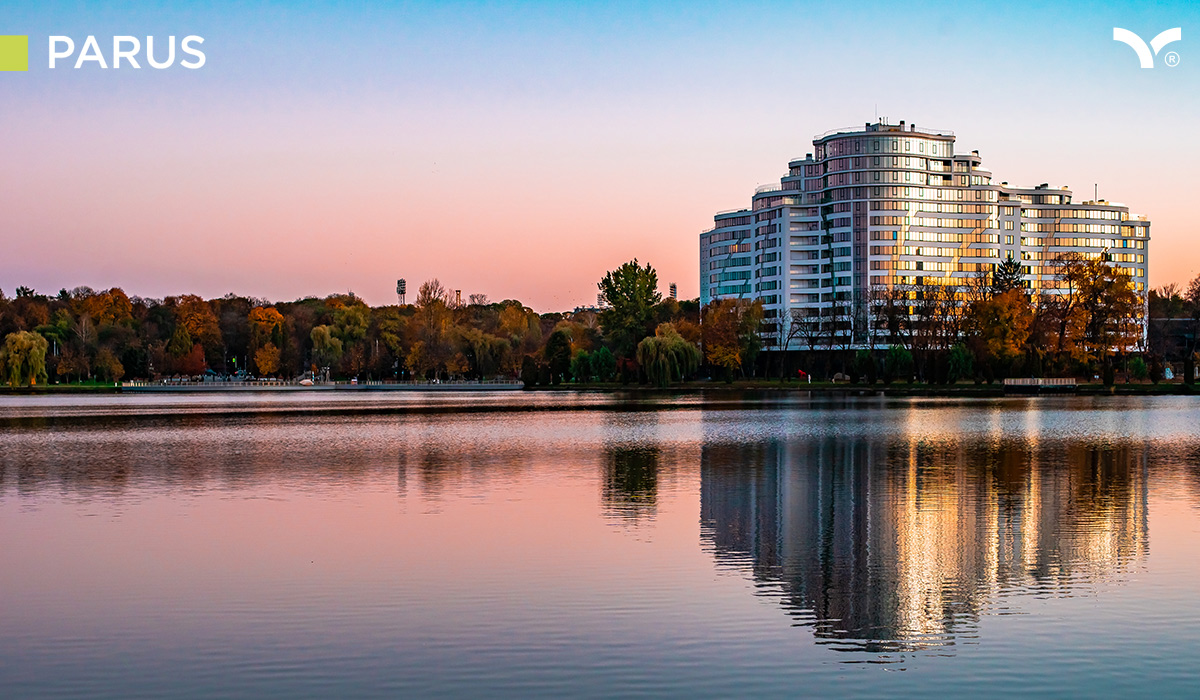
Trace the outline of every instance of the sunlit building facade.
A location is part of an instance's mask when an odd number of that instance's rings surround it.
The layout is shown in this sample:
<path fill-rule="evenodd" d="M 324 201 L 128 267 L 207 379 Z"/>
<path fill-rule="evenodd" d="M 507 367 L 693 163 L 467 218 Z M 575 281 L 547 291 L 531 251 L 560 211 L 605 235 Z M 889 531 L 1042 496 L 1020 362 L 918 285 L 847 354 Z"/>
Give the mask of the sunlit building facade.
<path fill-rule="evenodd" d="M 1076 201 L 1069 188 L 1017 187 L 995 182 L 977 152 L 957 153 L 954 132 L 881 122 L 828 132 L 813 139 L 813 152 L 792 160 L 779 183 L 757 187 L 750 208 L 717 213 L 713 227 L 700 234 L 700 284 L 702 305 L 723 297 L 763 301 L 768 332 L 776 332 L 794 318 L 820 318 L 846 346 L 864 346 L 872 320 L 872 301 L 882 289 L 969 284 L 1009 257 L 1020 262 L 1026 287 L 1056 294 L 1060 283 L 1052 261 L 1071 253 L 1104 258 L 1132 280 L 1135 291 L 1147 294 L 1150 222 L 1119 203 L 1104 200 Z M 787 349 L 803 349 L 803 338 L 792 338 Z"/>

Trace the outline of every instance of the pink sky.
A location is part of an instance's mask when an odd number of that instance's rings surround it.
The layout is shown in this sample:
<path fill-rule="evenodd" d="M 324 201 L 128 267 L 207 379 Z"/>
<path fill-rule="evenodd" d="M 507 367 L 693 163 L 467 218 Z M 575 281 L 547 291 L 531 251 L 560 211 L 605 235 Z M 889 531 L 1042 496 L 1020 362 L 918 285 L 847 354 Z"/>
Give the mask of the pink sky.
<path fill-rule="evenodd" d="M 980 60 L 948 62 L 933 72 L 926 47 L 864 26 L 850 9 L 749 13 L 711 8 L 689 14 L 536 7 L 523 14 L 485 7 L 470 15 L 415 5 L 410 14 L 298 11 L 279 18 L 255 9 L 153 19 L 206 35 L 207 66 L 195 72 L 48 71 L 36 60 L 25 74 L 0 74 L 0 229 L 5 235 L 0 290 L 27 284 L 46 294 L 83 284 L 151 297 L 190 292 L 212 297 L 231 292 L 280 300 L 352 290 L 374 304 L 393 303 L 396 278 L 405 277 L 412 288 L 435 276 L 451 289 L 521 300 L 542 312 L 593 303 L 603 273 L 635 257 L 656 267 L 663 292 L 675 281 L 683 299 L 698 296 L 697 236 L 717 210 L 746 206 L 756 185 L 778 180 L 789 159 L 810 151 L 813 133 L 873 120 L 877 114 L 958 132 L 958 150 L 978 149 L 997 179 L 1020 185 L 1071 185 L 1078 199 L 1091 198 L 1092 187 L 1152 219 L 1150 285 L 1185 282 L 1200 272 L 1191 204 L 1200 135 L 1182 128 L 1200 108 L 1195 66 L 1140 71 L 1129 48 L 1110 40 L 1116 9 L 1093 15 L 1076 8 L 1041 9 L 1034 25 L 1012 8 L 967 23 L 939 10 L 894 17 L 893 25 L 948 38 L 971 28 Z M 36 48 L 41 27 L 108 27 L 112 11 L 42 17 L 30 9 L 22 19 Z M 1031 76 L 1053 64 L 1054 81 L 998 83 L 997 65 Z M 1142 18 L 1135 31 L 1200 14 L 1183 6 Z M 812 39 L 798 46 L 757 38 L 788 27 Z M 837 99 L 821 97 L 822 85 L 860 85 Z M 817 26 L 860 28 L 836 37 L 809 31 Z M 890 78 L 871 80 L 882 57 L 888 57 Z M 845 60 L 827 62 L 833 41 Z"/>

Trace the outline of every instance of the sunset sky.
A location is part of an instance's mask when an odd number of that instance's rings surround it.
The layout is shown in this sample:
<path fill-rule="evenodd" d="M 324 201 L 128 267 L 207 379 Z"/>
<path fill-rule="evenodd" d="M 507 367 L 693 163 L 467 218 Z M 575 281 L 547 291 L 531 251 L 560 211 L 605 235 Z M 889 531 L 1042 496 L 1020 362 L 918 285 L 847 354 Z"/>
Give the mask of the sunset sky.
<path fill-rule="evenodd" d="M 764 3 L 377 3 L 208 3 L 0 3 L 0 34 L 30 35 L 30 71 L 0 73 L 0 289 L 10 296 L 19 284 L 47 293 L 84 284 L 152 297 L 189 292 L 215 297 L 230 292 L 280 300 L 352 290 L 375 304 L 394 302 L 394 281 L 439 278 L 449 289 L 523 301 L 542 312 L 593 303 L 603 273 L 634 257 L 657 267 L 663 287 L 677 281 L 682 298 L 698 296 L 697 237 L 718 210 L 747 206 L 754 186 L 778 180 L 790 158 L 805 154 L 815 133 L 885 117 L 956 131 L 959 151 L 978 149 L 997 179 L 1020 185 L 1070 185 L 1080 200 L 1098 193 L 1152 219 L 1150 285 L 1186 281 L 1200 272 L 1194 199 L 1200 158 L 1200 53 L 1191 50 L 1200 24 L 1200 3 Z M 110 54 L 112 35 L 203 36 L 207 64 L 198 70 L 46 68 L 47 35 L 95 36 Z M 1112 40 L 1112 27 L 1124 27 L 1147 39 L 1175 25 L 1183 28 L 1179 66 L 1141 70 L 1131 48 Z"/>

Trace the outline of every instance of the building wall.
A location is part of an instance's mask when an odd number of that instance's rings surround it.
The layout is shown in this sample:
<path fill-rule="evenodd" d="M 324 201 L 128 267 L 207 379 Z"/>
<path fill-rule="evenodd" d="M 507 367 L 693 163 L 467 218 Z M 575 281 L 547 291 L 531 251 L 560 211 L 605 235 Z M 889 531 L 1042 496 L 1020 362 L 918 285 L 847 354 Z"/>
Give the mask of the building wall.
<path fill-rule="evenodd" d="M 1143 296 L 1148 288 L 1149 220 L 1130 213 L 1127 206 L 1102 200 L 1075 202 L 1071 190 L 1040 185 L 1028 189 L 995 182 L 976 152 L 956 154 L 954 133 L 880 122 L 857 129 L 836 130 L 814 138 L 813 152 L 791 162 L 779 183 L 758 187 L 748 209 L 716 214 L 713 227 L 700 235 L 701 304 L 720 298 L 762 299 L 767 323 L 786 327 L 793 316 L 816 319 L 850 347 L 864 345 L 872 298 L 881 290 L 901 285 L 964 285 L 1010 256 L 1022 263 L 1025 285 L 1034 290 L 1059 293 L 1050 260 L 1061 254 L 1109 255 L 1112 264 L 1132 276 L 1135 289 Z M 795 338 L 788 348 L 806 348 L 805 339 Z"/>

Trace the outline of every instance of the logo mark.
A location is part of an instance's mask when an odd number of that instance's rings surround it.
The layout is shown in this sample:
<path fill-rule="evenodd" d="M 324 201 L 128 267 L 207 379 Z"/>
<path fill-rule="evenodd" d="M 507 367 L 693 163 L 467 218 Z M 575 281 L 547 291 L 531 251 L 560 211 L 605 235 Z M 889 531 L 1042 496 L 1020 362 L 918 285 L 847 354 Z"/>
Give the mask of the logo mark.
<path fill-rule="evenodd" d="M 0 35 L 0 71 L 28 71 L 28 36 L 14 35 Z"/>
<path fill-rule="evenodd" d="M 1177 27 L 1163 31 L 1152 39 L 1149 46 L 1136 34 L 1126 29 L 1120 28 L 1113 28 L 1113 40 L 1122 42 L 1130 46 L 1138 56 L 1140 67 L 1144 69 L 1154 68 L 1154 58 L 1165 45 L 1181 40 L 1181 28 Z M 1164 56 L 1164 61 L 1170 68 L 1179 64 L 1179 55 L 1173 51 Z"/>

